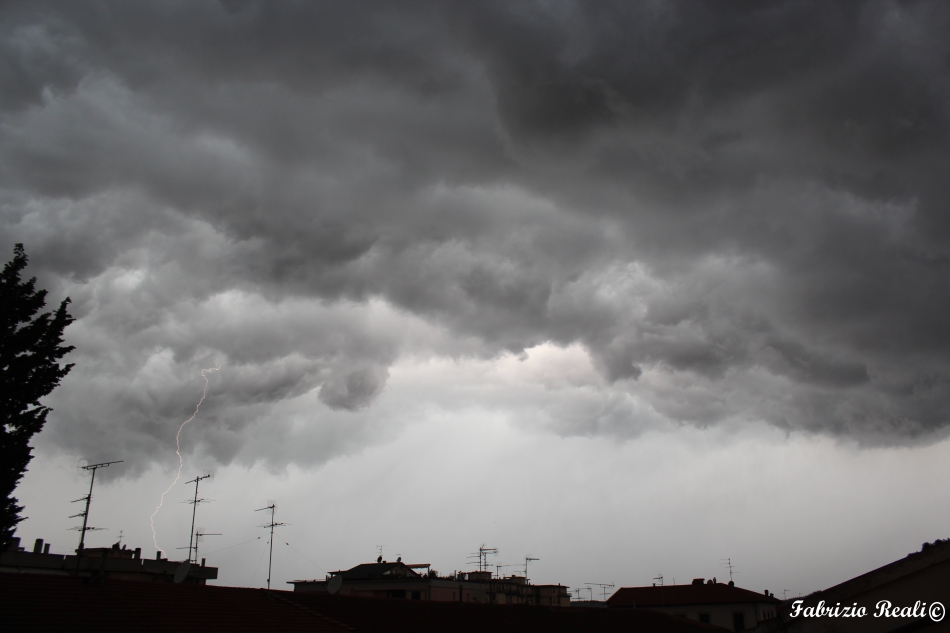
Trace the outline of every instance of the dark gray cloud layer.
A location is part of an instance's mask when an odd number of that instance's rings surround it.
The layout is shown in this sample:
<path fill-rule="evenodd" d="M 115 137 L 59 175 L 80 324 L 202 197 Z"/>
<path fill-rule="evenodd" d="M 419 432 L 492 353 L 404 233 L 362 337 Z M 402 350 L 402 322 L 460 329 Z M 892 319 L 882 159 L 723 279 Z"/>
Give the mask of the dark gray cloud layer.
<path fill-rule="evenodd" d="M 216 405 L 229 422 L 209 425 L 221 437 L 205 439 L 223 462 L 240 456 L 262 418 L 313 391 L 321 403 L 309 420 L 371 409 L 399 358 L 434 356 L 490 358 L 547 343 L 584 345 L 603 378 L 604 394 L 632 393 L 665 419 L 705 425 L 728 419 L 757 420 L 874 443 L 921 441 L 944 435 L 950 413 L 948 288 L 950 169 L 950 8 L 939 2 L 697 4 L 672 2 L 323 3 L 189 2 L 8 3 L 0 12 L 0 191 L 4 248 L 23 240 L 39 275 L 76 299 L 77 377 L 55 397 L 72 421 L 53 432 L 61 443 L 151 451 L 185 410 L 184 370 L 227 360 L 227 388 Z M 354 423 L 327 452 L 359 444 L 368 427 Z M 129 410 L 134 419 L 112 436 L 113 417 Z M 590 433 L 584 422 L 558 430 Z"/>

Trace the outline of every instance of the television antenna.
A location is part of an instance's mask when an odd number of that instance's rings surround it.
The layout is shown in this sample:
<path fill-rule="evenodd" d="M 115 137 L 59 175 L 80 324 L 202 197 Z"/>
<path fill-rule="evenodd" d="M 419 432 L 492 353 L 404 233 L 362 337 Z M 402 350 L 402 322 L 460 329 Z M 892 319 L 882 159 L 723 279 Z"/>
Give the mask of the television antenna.
<path fill-rule="evenodd" d="M 201 480 L 212 478 L 212 473 L 207 473 L 185 483 L 185 485 L 195 482 L 195 494 L 193 499 L 186 502 L 193 505 L 193 515 L 189 539 L 188 554 L 188 561 L 197 563 L 197 542 L 193 540 L 195 533 L 195 528 L 196 510 L 199 503 L 211 501 L 209 499 L 198 499 L 198 489 Z M 192 559 L 192 551 L 194 551 L 194 559 Z"/>
<path fill-rule="evenodd" d="M 731 558 L 727 558 L 725 559 L 721 559 L 722 565 L 727 567 L 729 571 L 730 582 L 734 582 L 733 579 L 733 574 L 738 575 L 740 572 L 734 572 L 734 566 L 731 562 Z"/>
<path fill-rule="evenodd" d="M 654 581 L 658 581 L 660 586 L 663 586 L 664 582 L 663 584 L 664 579 L 662 575 L 663 574 L 658 574 L 658 576 L 653 578 Z M 654 582 L 654 586 L 656 586 L 656 582 Z"/>
<path fill-rule="evenodd" d="M 606 603 L 607 595 L 607 589 L 612 588 L 615 586 L 613 583 L 608 584 L 606 583 L 585 583 L 586 585 L 599 586 L 603 592 L 604 600 Z"/>
<path fill-rule="evenodd" d="M 202 528 L 198 528 L 198 529 L 195 533 L 195 544 L 194 548 L 195 554 L 195 563 L 199 562 L 198 561 L 198 544 L 204 536 L 221 535 L 223 534 L 219 533 L 210 533 L 202 532 Z"/>
<path fill-rule="evenodd" d="M 511 565 L 503 564 L 497 564 L 495 565 L 496 569 L 496 576 L 497 578 L 501 578 L 500 569 L 504 568 L 511 567 Z"/>
<path fill-rule="evenodd" d="M 529 581 L 528 574 L 528 567 L 530 561 L 538 561 L 541 559 L 527 556 L 525 558 L 524 568 L 525 582 L 527 585 Z"/>
<path fill-rule="evenodd" d="M 73 503 L 85 501 L 85 507 L 84 511 L 69 517 L 70 518 L 83 517 L 83 523 L 82 527 L 72 528 L 81 531 L 81 537 L 77 552 L 81 557 L 81 553 L 84 548 L 84 541 L 85 533 L 89 531 L 98 531 L 106 528 L 97 528 L 88 526 L 88 516 L 90 507 L 95 476 L 97 470 L 117 463 L 121 463 L 125 460 L 123 460 L 80 466 L 83 471 L 91 471 L 92 475 L 90 483 L 89 493 L 85 496 L 72 502 Z M 77 557 L 77 566 L 78 564 L 78 555 Z"/>
<path fill-rule="evenodd" d="M 379 563 L 383 562 L 383 545 L 377 545 L 376 547 L 378 552 L 377 563 Z"/>
<path fill-rule="evenodd" d="M 267 585 L 267 589 L 270 590 L 272 563 L 273 539 L 274 527 L 289 525 L 285 523 L 278 523 L 274 521 L 276 505 L 273 501 L 269 505 L 255 511 L 262 511 L 271 510 L 271 519 L 269 523 L 260 526 L 258 527 L 269 528 L 270 530 L 270 548 L 268 572 Z"/>
<path fill-rule="evenodd" d="M 469 558 L 477 557 L 479 571 L 488 571 L 489 567 L 487 563 L 487 556 L 490 554 L 498 555 L 498 551 L 497 548 L 492 548 L 486 547 L 483 543 L 479 548 L 477 553 L 472 553 Z"/>
<path fill-rule="evenodd" d="M 212 535 L 222 535 L 219 533 L 207 533 L 203 532 L 203 527 L 198 527 L 193 536 L 194 540 L 193 545 L 190 545 L 188 548 L 182 547 L 176 549 L 189 549 L 189 556 L 188 560 L 184 562 L 197 564 L 198 558 L 198 544 L 202 537 Z M 191 550 L 194 550 L 195 557 L 194 561 L 191 560 Z"/>

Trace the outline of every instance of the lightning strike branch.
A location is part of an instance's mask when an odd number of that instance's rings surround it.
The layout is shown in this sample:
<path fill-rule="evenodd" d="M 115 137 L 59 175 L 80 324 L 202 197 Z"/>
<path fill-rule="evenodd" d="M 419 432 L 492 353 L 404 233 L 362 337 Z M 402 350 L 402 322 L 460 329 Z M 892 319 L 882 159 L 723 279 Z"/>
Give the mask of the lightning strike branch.
<path fill-rule="evenodd" d="M 183 460 L 180 451 L 180 435 L 185 426 L 192 421 L 196 417 L 202 403 L 206 396 L 209 383 L 208 373 L 219 370 L 224 363 L 223 362 L 216 367 L 201 370 L 201 376 L 205 382 L 202 395 L 197 404 L 194 413 L 186 420 L 181 424 L 176 435 L 176 454 L 179 460 L 179 467 L 175 478 L 166 490 L 162 493 L 160 502 L 150 517 L 150 522 L 153 539 L 156 549 L 164 555 L 164 550 L 157 545 L 157 538 L 154 526 L 154 518 L 162 507 L 166 495 L 179 481 L 183 464 Z"/>

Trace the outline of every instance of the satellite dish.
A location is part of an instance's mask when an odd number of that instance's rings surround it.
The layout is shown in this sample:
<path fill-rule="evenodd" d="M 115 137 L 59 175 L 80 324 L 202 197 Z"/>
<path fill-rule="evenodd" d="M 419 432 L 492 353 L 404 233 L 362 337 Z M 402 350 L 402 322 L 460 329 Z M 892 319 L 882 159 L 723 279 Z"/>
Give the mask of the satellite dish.
<path fill-rule="evenodd" d="M 343 583 L 343 580 L 341 576 L 333 576 L 327 583 L 327 589 L 328 593 L 332 594 L 336 594 L 340 589 Z"/>
<path fill-rule="evenodd" d="M 174 576 L 174 582 L 178 584 L 182 583 L 189 573 L 191 564 L 190 561 L 185 561 L 180 564 L 177 569 Z"/>

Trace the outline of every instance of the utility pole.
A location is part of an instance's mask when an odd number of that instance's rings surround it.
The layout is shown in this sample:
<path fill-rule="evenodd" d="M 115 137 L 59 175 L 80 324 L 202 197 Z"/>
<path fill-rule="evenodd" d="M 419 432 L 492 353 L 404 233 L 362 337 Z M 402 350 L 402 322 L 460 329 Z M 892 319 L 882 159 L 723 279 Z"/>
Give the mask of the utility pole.
<path fill-rule="evenodd" d="M 276 504 L 271 502 L 269 506 L 256 510 L 257 511 L 271 510 L 271 519 L 270 523 L 258 527 L 270 528 L 270 545 L 269 562 L 267 584 L 267 589 L 270 589 L 272 563 L 273 542 L 274 528 L 280 526 L 287 525 L 284 523 L 276 523 L 274 519 Z"/>
<path fill-rule="evenodd" d="M 90 507 L 95 476 L 97 470 L 118 463 L 122 463 L 123 460 L 115 461 L 82 466 L 82 470 L 91 471 L 92 475 L 90 483 L 89 493 L 85 497 L 78 499 L 72 503 L 85 501 L 85 508 L 83 512 L 70 516 L 70 518 L 83 517 L 83 524 L 81 528 L 73 528 L 81 531 L 81 537 L 77 552 L 77 566 L 78 564 L 78 556 L 80 556 L 84 547 L 84 539 L 86 531 L 91 531 L 98 530 L 103 528 L 88 527 L 88 516 Z"/>
<path fill-rule="evenodd" d="M 206 500 L 198 500 L 198 487 L 201 480 L 210 478 L 212 475 L 209 473 L 198 477 L 185 483 L 185 485 L 191 483 L 195 483 L 195 492 L 194 499 L 190 502 L 193 506 L 193 514 L 189 540 L 188 555 L 188 560 L 192 562 L 192 551 L 194 551 L 195 557 L 193 562 L 197 563 L 197 545 L 195 540 L 193 548 L 193 542 L 195 531 L 196 508 L 199 503 Z"/>

